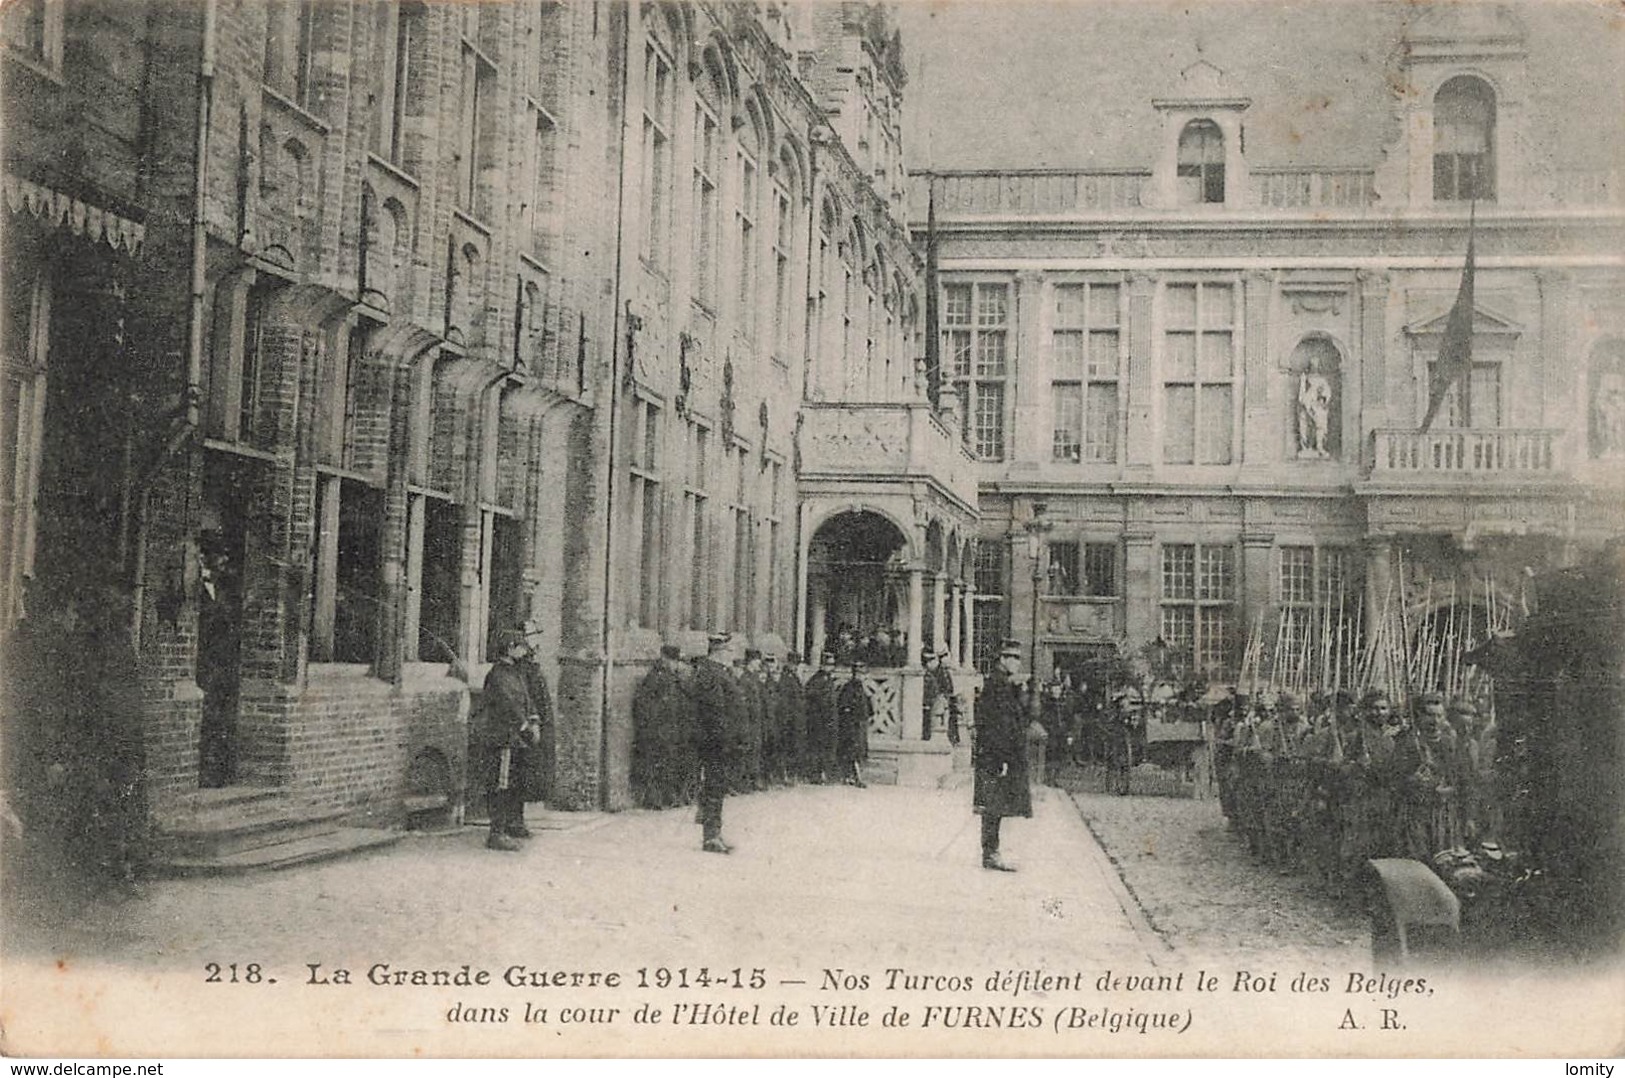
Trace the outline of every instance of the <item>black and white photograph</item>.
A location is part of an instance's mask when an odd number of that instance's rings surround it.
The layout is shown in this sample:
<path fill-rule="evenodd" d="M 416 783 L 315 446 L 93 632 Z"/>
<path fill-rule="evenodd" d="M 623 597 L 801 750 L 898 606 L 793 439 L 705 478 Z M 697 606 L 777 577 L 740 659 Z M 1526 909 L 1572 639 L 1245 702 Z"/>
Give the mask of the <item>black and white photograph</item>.
<path fill-rule="evenodd" d="M 0 1054 L 21 1058 L 1434 1058 L 1611 1060 L 1625 1052 L 1625 6 L 1603 0 L 5 0 L 0 5 Z"/>

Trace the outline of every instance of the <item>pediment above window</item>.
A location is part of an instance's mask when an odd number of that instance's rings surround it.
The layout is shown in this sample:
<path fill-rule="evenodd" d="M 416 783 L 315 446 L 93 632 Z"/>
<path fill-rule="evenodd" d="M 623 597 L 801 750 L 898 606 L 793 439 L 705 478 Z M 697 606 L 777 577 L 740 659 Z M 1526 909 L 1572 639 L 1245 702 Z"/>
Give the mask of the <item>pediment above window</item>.
<path fill-rule="evenodd" d="M 1473 335 L 1518 336 L 1525 332 L 1525 326 L 1480 304 L 1474 304 Z M 1405 327 L 1405 333 L 1414 337 L 1444 334 L 1451 307 L 1445 306 L 1427 317 L 1411 323 Z"/>

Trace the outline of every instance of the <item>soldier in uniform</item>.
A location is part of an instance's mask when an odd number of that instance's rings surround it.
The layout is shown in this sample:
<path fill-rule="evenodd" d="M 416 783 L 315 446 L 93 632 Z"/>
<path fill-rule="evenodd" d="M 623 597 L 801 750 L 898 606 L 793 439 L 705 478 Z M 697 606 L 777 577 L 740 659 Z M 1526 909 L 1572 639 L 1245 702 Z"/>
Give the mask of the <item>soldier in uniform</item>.
<path fill-rule="evenodd" d="M 807 781 L 822 784 L 835 772 L 836 721 L 836 705 L 837 688 L 834 678 L 837 660 L 835 653 L 827 651 L 822 655 L 820 668 L 806 681 L 804 696 L 807 734 L 804 773 Z"/>
<path fill-rule="evenodd" d="M 1108 767 L 1109 786 L 1114 794 L 1126 795 L 1130 792 L 1135 744 L 1142 719 L 1142 694 L 1138 687 L 1130 686 L 1116 694 L 1112 711 L 1108 718 L 1104 748 Z"/>
<path fill-rule="evenodd" d="M 774 693 L 778 733 L 778 754 L 773 779 L 793 786 L 798 780 L 805 755 L 806 717 L 801 658 L 794 651 L 786 654 L 784 667 L 777 678 Z"/>
<path fill-rule="evenodd" d="M 872 716 L 872 705 L 863 683 L 866 663 L 856 661 L 851 665 L 851 678 L 840 687 L 836 698 L 837 732 L 836 744 L 837 750 L 836 771 L 842 782 L 861 788 L 866 786 L 861 776 L 861 766 L 868 758 L 867 736 L 869 723 Z"/>
<path fill-rule="evenodd" d="M 662 809 L 687 802 L 696 765 L 694 753 L 694 708 L 687 681 L 688 675 L 681 663 L 681 651 L 676 645 L 662 645 L 660 662 L 640 681 L 634 693 L 632 709 L 634 733 L 633 782 L 638 802 L 648 808 Z"/>
<path fill-rule="evenodd" d="M 938 728 L 947 727 L 957 735 L 956 724 L 949 724 L 950 713 L 955 706 L 953 681 L 942 660 L 947 655 L 947 651 L 934 651 L 925 655 L 924 700 L 922 723 L 922 740 L 929 741 Z M 952 740 L 957 741 L 956 735 Z"/>
<path fill-rule="evenodd" d="M 537 719 L 534 742 L 523 749 L 516 760 L 520 786 L 512 835 L 521 838 L 532 837 L 523 817 L 526 802 L 544 802 L 551 794 L 555 740 L 550 689 L 538 659 L 542 642 L 542 634 L 539 624 L 528 620 L 522 627 L 527 649 L 521 666 Z"/>
<path fill-rule="evenodd" d="M 738 669 L 739 685 L 744 706 L 744 736 L 735 792 L 751 792 L 764 788 L 764 751 L 769 720 L 767 695 L 763 681 L 762 654 L 758 648 L 746 648 L 742 664 Z"/>
<path fill-rule="evenodd" d="M 692 694 L 695 711 L 695 754 L 700 770 L 697 820 L 702 825 L 702 850 L 726 855 L 732 848 L 721 836 L 724 799 L 728 790 L 731 757 L 736 754 L 744 707 L 738 682 L 723 661 L 730 639 L 726 633 L 712 635 L 708 642 L 708 655 L 694 663 Z"/>
<path fill-rule="evenodd" d="M 539 717 L 530 697 L 523 665 L 528 648 L 522 631 L 506 629 L 497 635 L 498 658 L 487 675 L 482 691 L 480 733 L 482 767 L 490 821 L 487 848 L 511 852 L 521 848 L 516 839 L 522 828 L 522 775 L 518 756 L 539 740 Z"/>
<path fill-rule="evenodd" d="M 1027 689 L 1021 673 L 1022 648 L 1018 641 L 1008 639 L 1001 647 L 996 668 L 988 675 L 980 696 L 972 749 L 974 777 L 973 806 L 981 815 L 981 847 L 983 868 L 1006 872 L 1015 870 L 1000 858 L 1001 821 L 1005 816 L 1032 817 L 1028 771 L 1026 733 L 1028 722 Z"/>

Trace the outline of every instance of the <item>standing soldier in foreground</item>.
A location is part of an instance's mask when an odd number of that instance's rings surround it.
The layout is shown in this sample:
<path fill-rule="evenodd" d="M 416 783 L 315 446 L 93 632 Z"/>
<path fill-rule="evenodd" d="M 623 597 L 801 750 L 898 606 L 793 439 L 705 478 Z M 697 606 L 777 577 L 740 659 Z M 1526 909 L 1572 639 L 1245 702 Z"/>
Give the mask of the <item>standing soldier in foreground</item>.
<path fill-rule="evenodd" d="M 861 765 L 868 760 L 867 733 L 872 714 L 872 705 L 863 684 L 865 665 L 861 660 L 852 662 L 851 677 L 840 689 L 836 699 L 837 725 L 837 772 L 843 782 L 862 788 L 866 787 L 861 776 Z"/>
<path fill-rule="evenodd" d="M 661 809 L 688 802 L 695 764 L 694 745 L 694 709 L 677 645 L 662 645 L 660 662 L 641 680 L 635 691 L 632 705 L 634 738 L 633 777 L 635 797 L 645 807 Z"/>
<path fill-rule="evenodd" d="M 695 750 L 700 771 L 697 821 L 702 825 L 702 850 L 726 855 L 733 848 L 721 838 L 723 801 L 728 790 L 730 765 L 737 733 L 743 726 L 743 707 L 738 684 L 728 666 L 721 661 L 730 639 L 726 633 L 710 636 L 707 657 L 695 662 L 692 693 L 695 711 Z"/>
<path fill-rule="evenodd" d="M 536 727 L 531 745 L 521 752 L 517 761 L 520 788 L 515 803 L 515 816 L 510 833 L 513 837 L 530 838 L 532 833 L 525 824 L 523 814 L 527 802 L 543 802 L 549 798 L 554 767 L 555 741 L 550 689 L 538 659 L 541 650 L 542 632 L 538 624 L 528 620 L 523 627 L 526 649 L 521 665 L 536 718 Z"/>
<path fill-rule="evenodd" d="M 491 849 L 511 852 L 520 849 L 517 837 L 522 827 L 523 753 L 539 740 L 539 717 L 530 697 L 523 665 L 528 648 L 522 632 L 509 629 L 499 633 L 496 642 L 501 653 L 487 675 L 482 691 L 480 732 L 490 828 L 486 846 Z"/>
<path fill-rule="evenodd" d="M 806 730 L 804 772 L 806 781 L 823 784 L 834 770 L 836 735 L 836 686 L 834 680 L 836 657 L 833 652 L 825 651 L 821 659 L 821 667 L 806 681 L 804 695 Z"/>
<path fill-rule="evenodd" d="M 982 815 L 981 832 L 982 862 L 985 869 L 1007 872 L 1015 870 L 999 858 L 1001 820 L 1007 816 L 1032 817 L 1025 735 L 1028 721 L 1021 674 L 1021 644 L 1010 639 L 1001 646 L 997 667 L 989 674 L 980 696 L 972 748 L 974 775 L 973 806 Z"/>
<path fill-rule="evenodd" d="M 773 779 L 791 785 L 798 782 L 805 752 L 806 724 L 802 663 L 798 653 L 790 652 L 785 657 L 784 668 L 780 671 L 775 687 L 776 712 L 778 725 L 778 757 Z"/>

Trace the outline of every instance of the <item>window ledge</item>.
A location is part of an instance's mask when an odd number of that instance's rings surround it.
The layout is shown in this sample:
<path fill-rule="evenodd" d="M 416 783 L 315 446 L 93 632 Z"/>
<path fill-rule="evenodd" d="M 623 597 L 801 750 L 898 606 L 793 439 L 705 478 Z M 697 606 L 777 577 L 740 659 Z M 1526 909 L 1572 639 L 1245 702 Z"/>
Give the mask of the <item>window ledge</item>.
<path fill-rule="evenodd" d="M 480 233 L 489 240 L 492 233 L 491 227 L 465 209 L 459 208 L 453 208 L 453 215 L 457 220 Z"/>
<path fill-rule="evenodd" d="M 312 685 L 342 683 L 358 687 L 365 686 L 383 692 L 390 691 L 389 683 L 375 676 L 372 663 L 310 662 L 307 668 L 307 679 Z"/>
<path fill-rule="evenodd" d="M 418 180 L 400 166 L 392 163 L 385 158 L 374 152 L 368 152 L 368 161 L 389 176 L 415 190 L 421 188 Z"/>
<path fill-rule="evenodd" d="M 268 84 L 262 84 L 264 98 L 274 103 L 302 124 L 317 134 L 325 137 L 331 130 L 327 123 L 305 109 L 273 87 Z"/>
<path fill-rule="evenodd" d="M 6 48 L 5 53 L 8 59 L 21 68 L 58 87 L 65 87 L 66 81 L 60 69 L 60 65 L 54 65 L 45 60 L 29 56 L 13 49 Z"/>

